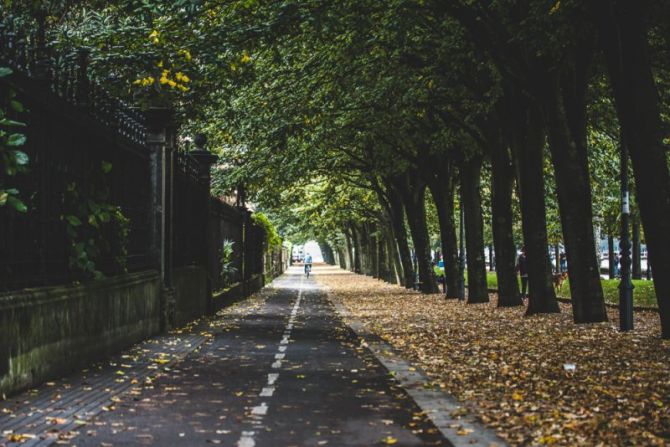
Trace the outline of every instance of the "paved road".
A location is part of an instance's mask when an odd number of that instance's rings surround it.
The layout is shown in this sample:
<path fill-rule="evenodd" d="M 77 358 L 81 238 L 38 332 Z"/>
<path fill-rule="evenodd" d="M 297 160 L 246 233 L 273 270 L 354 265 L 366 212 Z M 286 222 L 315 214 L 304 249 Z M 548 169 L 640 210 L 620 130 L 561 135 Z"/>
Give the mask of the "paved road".
<path fill-rule="evenodd" d="M 60 441 L 78 446 L 181 445 L 198 445 L 217 444 L 242 447 L 261 446 L 292 446 L 451 445 L 425 416 L 404 390 L 397 385 L 388 372 L 340 319 L 313 277 L 307 279 L 295 268 L 275 281 L 272 288 L 265 292 L 267 299 L 241 315 L 224 315 L 213 321 L 209 329 L 201 334 L 207 340 L 180 362 L 165 369 L 161 377 L 140 389 L 118 395 L 110 411 L 99 412 Z"/>

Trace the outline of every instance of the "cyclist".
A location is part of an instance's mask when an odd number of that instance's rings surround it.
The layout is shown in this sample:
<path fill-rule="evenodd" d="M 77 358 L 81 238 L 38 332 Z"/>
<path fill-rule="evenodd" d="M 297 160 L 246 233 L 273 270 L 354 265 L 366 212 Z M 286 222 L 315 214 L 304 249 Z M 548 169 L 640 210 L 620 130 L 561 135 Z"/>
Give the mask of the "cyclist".
<path fill-rule="evenodd" d="M 309 276 L 312 266 L 312 256 L 308 253 L 305 258 L 304 260 L 305 272 L 306 275 Z"/>

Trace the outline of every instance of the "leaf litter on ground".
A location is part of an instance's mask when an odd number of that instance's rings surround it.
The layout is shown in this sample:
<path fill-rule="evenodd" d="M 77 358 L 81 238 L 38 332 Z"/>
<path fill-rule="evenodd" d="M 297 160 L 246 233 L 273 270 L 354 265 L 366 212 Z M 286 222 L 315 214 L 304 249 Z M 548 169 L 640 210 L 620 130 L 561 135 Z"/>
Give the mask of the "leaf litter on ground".
<path fill-rule="evenodd" d="M 670 445 L 670 341 L 661 340 L 658 314 L 654 312 L 638 312 L 635 316 L 635 330 L 628 333 L 618 332 L 618 310 L 608 309 L 609 322 L 577 325 L 573 323 L 570 305 L 561 303 L 561 314 L 524 316 L 525 308 L 496 308 L 496 295 L 491 295 L 491 303 L 470 305 L 454 300 L 446 300 L 442 294 L 424 295 L 368 277 L 340 272 L 317 274 L 316 279 L 329 288 L 331 299 L 344 305 L 350 316 L 363 322 L 366 327 L 427 372 L 436 385 L 459 399 L 488 426 L 513 445 L 655 445 Z"/>

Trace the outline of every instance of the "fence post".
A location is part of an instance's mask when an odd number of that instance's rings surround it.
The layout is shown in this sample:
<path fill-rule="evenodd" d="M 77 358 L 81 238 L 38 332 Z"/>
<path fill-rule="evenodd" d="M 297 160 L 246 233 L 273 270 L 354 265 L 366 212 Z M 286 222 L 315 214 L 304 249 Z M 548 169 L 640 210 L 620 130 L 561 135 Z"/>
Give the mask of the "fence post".
<path fill-rule="evenodd" d="M 210 223 L 211 203 L 210 199 L 211 187 L 211 166 L 218 160 L 217 156 L 209 152 L 205 147 L 207 139 L 204 134 L 200 133 L 195 135 L 193 140 L 195 148 L 190 151 L 190 156 L 196 160 L 198 168 L 198 177 L 202 184 L 206 186 L 205 190 L 206 196 L 206 206 L 204 212 L 204 219 L 202 231 L 208 236 L 211 234 Z M 208 245 L 207 237 L 205 237 L 205 243 L 202 248 L 202 258 L 205 264 L 207 273 L 207 313 L 211 315 L 215 312 L 213 300 L 212 289 L 213 279 L 210 267 L 214 260 L 210 259 L 210 251 Z"/>
<path fill-rule="evenodd" d="M 172 255 L 173 239 L 172 235 L 173 177 L 174 155 L 174 133 L 173 114 L 171 109 L 160 107 L 154 107 L 145 112 L 147 129 L 146 141 L 150 154 L 150 165 L 151 173 L 150 184 L 151 192 L 150 197 L 151 247 L 152 265 L 160 271 L 161 285 L 160 308 L 161 331 L 167 330 L 175 324 L 175 296 L 172 281 Z"/>
<path fill-rule="evenodd" d="M 88 77 L 88 69 L 90 49 L 83 47 L 78 49 L 78 67 L 76 89 L 76 104 L 80 107 L 84 108 L 88 106 L 89 98 L 90 85 Z"/>

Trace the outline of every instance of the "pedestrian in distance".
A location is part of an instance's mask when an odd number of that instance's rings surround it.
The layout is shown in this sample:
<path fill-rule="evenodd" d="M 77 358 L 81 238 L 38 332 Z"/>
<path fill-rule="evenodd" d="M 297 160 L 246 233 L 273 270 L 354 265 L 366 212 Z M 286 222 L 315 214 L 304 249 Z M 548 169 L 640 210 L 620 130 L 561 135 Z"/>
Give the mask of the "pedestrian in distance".
<path fill-rule="evenodd" d="M 312 256 L 308 253 L 305 258 L 304 261 L 305 274 L 309 277 L 311 271 L 312 265 Z"/>
<path fill-rule="evenodd" d="M 620 262 L 620 258 L 619 253 L 615 253 L 614 255 L 613 262 L 613 269 L 614 275 L 615 277 L 619 277 L 620 268 L 619 266 Z"/>
<path fill-rule="evenodd" d="M 566 256 L 564 252 L 561 252 L 559 256 L 559 268 L 561 273 L 566 272 L 567 270 L 567 260 Z"/>
<path fill-rule="evenodd" d="M 521 301 L 525 300 L 527 298 L 528 280 L 528 265 L 525 246 L 521 248 L 521 253 L 518 258 L 515 270 L 520 275 L 521 281 Z"/>

